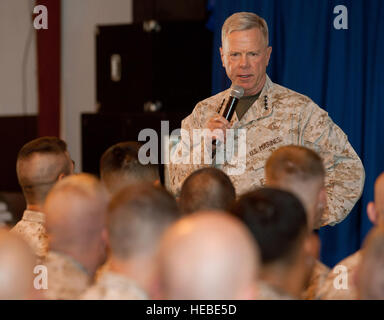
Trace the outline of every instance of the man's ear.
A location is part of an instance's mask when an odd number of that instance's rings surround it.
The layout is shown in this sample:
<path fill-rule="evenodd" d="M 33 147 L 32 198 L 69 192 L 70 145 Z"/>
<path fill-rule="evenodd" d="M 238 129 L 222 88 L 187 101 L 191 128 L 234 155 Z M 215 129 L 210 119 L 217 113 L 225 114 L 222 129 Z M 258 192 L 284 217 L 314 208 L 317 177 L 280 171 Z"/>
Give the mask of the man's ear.
<path fill-rule="evenodd" d="M 326 189 L 325 187 L 321 187 L 320 191 L 319 191 L 316 203 L 315 213 L 314 222 L 313 220 L 314 225 L 314 229 L 318 229 L 321 227 L 322 221 L 322 217 L 327 205 L 327 196 Z"/>
<path fill-rule="evenodd" d="M 225 59 L 223 49 L 221 46 L 219 49 L 220 50 L 220 54 L 223 67 L 225 68 Z"/>
<path fill-rule="evenodd" d="M 316 233 L 312 232 L 308 234 L 305 240 L 304 247 L 305 252 L 307 256 L 310 256 L 317 260 L 319 259 L 320 253 L 320 242 L 319 237 Z"/>
<path fill-rule="evenodd" d="M 268 46 L 266 50 L 267 50 L 266 55 L 266 60 L 267 58 L 266 65 L 267 67 L 269 64 L 270 58 L 272 51 L 272 47 L 270 46 Z"/>
<path fill-rule="evenodd" d="M 367 214 L 370 221 L 375 225 L 377 225 L 379 221 L 378 216 L 374 202 L 372 202 L 372 201 L 368 203 L 367 208 Z"/>
<path fill-rule="evenodd" d="M 61 180 L 65 177 L 67 176 L 63 173 L 61 173 L 58 177 L 57 181 L 60 181 Z"/>

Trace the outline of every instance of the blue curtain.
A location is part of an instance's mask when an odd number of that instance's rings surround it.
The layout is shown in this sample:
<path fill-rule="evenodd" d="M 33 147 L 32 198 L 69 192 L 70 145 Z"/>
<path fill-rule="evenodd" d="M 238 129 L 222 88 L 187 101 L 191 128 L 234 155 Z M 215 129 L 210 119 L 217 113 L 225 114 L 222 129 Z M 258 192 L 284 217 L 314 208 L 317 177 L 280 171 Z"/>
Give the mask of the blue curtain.
<path fill-rule="evenodd" d="M 346 219 L 334 227 L 322 227 L 319 232 L 322 243 L 321 260 L 331 267 L 345 257 L 359 249 L 365 236 L 371 226 L 366 214 L 367 203 L 373 200 L 373 187 L 375 179 L 384 169 L 384 149 L 380 143 L 384 143 L 384 130 L 380 127 L 384 120 L 384 0 L 252 0 L 212 0 L 208 3 L 211 14 L 208 24 L 214 34 L 213 71 L 213 94 L 228 88 L 230 84 L 220 61 L 219 50 L 221 43 L 221 27 L 225 19 L 234 12 L 243 11 L 255 12 L 268 22 L 270 34 L 270 44 L 273 50 L 270 63 L 267 72 L 273 81 L 308 96 L 328 112 L 332 119 L 347 134 L 352 145 L 362 160 L 366 171 L 365 188 L 361 199 Z M 335 30 L 333 23 L 336 16 L 333 12 L 336 5 L 344 5 L 348 10 L 348 30 Z"/>

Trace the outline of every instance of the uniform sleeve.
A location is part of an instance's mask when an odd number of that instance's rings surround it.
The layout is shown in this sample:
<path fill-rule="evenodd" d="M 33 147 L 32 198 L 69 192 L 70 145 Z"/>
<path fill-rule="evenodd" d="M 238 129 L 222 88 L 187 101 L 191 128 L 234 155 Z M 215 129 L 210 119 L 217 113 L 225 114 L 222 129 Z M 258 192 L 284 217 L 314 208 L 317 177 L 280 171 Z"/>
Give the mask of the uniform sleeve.
<path fill-rule="evenodd" d="M 212 161 L 208 162 L 210 157 L 204 157 L 206 151 L 208 155 L 210 150 L 205 150 L 204 144 L 204 140 L 201 139 L 202 130 L 209 118 L 216 113 L 203 105 L 205 104 L 198 104 L 191 115 L 182 121 L 181 132 L 181 138 L 179 141 L 171 151 L 169 167 L 169 184 L 170 190 L 174 195 L 178 196 L 184 181 L 191 173 L 201 168 L 212 166 Z"/>
<path fill-rule="evenodd" d="M 343 221 L 350 212 L 362 194 L 365 178 L 365 173 L 364 168 L 360 159 L 349 142 L 346 135 L 332 120 L 325 111 L 312 102 L 307 105 L 300 136 L 301 143 L 305 146 L 317 151 L 322 157 L 326 172 L 325 183 L 327 191 L 327 207 L 322 215 L 321 226 L 328 224 L 332 226 Z"/>

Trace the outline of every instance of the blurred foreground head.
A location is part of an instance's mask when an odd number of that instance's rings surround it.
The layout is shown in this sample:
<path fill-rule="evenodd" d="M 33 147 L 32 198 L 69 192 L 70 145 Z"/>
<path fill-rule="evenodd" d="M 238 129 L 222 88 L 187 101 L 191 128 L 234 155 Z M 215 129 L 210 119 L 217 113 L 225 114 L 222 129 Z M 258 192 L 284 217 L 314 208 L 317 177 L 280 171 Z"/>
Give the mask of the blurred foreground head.
<path fill-rule="evenodd" d="M 185 217 L 180 220 L 168 229 L 163 239 L 160 254 L 160 264 L 159 268 L 160 285 L 164 299 L 254 299 L 256 295 L 256 287 L 259 265 L 258 249 L 247 229 L 238 219 L 224 212 L 202 211 Z"/>
<path fill-rule="evenodd" d="M 326 198 L 327 200 L 326 190 L 324 185 L 325 171 L 321 157 L 314 151 L 305 147 L 294 145 L 290 145 L 279 148 L 271 154 L 266 163 L 265 172 L 267 185 L 274 188 L 280 188 L 291 192 L 296 195 L 303 204 L 307 213 L 308 226 L 310 230 L 321 227 L 326 222 L 322 220 L 322 215 L 326 207 Z"/>
<path fill-rule="evenodd" d="M 100 160 L 100 176 L 102 181 L 110 193 L 115 193 L 125 186 L 134 184 L 147 182 L 152 183 L 159 183 L 160 179 L 158 165 L 152 164 L 142 164 L 140 161 L 140 156 L 139 151 L 142 145 L 140 143 L 132 141 L 122 142 L 114 145 L 105 151 Z"/>
<path fill-rule="evenodd" d="M 35 257 L 28 245 L 20 238 L 16 235 L 14 235 L 3 229 L 0 232 L 0 300 L 8 300 L 33 299 L 33 287 L 34 275 L 33 271 L 35 266 Z"/>
<path fill-rule="evenodd" d="M 31 141 L 24 145 L 20 150 L 17 157 L 17 162 L 16 169 L 19 183 L 23 191 L 27 205 L 33 205 L 42 206 L 48 193 L 55 183 L 62 178 L 73 173 L 74 167 L 73 162 L 68 152 L 66 143 L 61 139 L 54 137 L 42 137 Z"/>
<path fill-rule="evenodd" d="M 368 206 L 367 207 L 367 212 L 369 220 L 375 225 L 379 226 L 384 227 L 384 173 L 381 173 L 377 178 L 375 182 L 374 189 L 374 202 L 369 202 Z"/>
<path fill-rule="evenodd" d="M 260 248 L 261 254 L 261 278 L 272 285 L 295 297 L 299 296 L 308 283 L 315 260 L 318 256 L 319 245 L 317 236 L 313 235 L 308 229 L 307 224 L 307 216 L 304 207 L 298 198 L 289 192 L 278 189 L 266 188 L 261 188 L 245 194 L 239 198 L 232 209 L 232 212 L 246 224 Z"/>
<path fill-rule="evenodd" d="M 44 207 L 47 218 L 46 224 L 49 241 L 50 250 L 56 251 L 69 255 L 82 264 L 87 270 L 92 275 L 100 264 L 104 262 L 106 253 L 106 232 L 105 228 L 108 197 L 106 190 L 97 178 L 88 174 L 77 174 L 65 178 L 55 185 L 47 197 Z"/>
<path fill-rule="evenodd" d="M 192 173 L 183 183 L 179 199 L 179 203 L 181 210 L 184 214 L 204 210 L 221 210 L 228 211 L 236 197 L 234 186 L 228 176 L 221 170 L 214 168 L 203 168 Z"/>
<path fill-rule="evenodd" d="M 375 227 L 369 233 L 364 243 L 363 249 L 363 253 L 360 265 L 359 264 L 357 275 L 357 284 L 359 299 L 366 300 L 384 300 L 384 229 L 381 227 Z"/>
<path fill-rule="evenodd" d="M 108 227 L 109 240 L 112 253 L 116 258 L 123 259 L 127 259 L 136 256 L 152 255 L 157 248 L 160 239 L 165 229 L 180 216 L 176 201 L 171 194 L 161 187 L 156 187 L 148 183 L 143 183 L 136 185 L 128 186 L 124 188 L 113 197 L 109 206 Z"/>

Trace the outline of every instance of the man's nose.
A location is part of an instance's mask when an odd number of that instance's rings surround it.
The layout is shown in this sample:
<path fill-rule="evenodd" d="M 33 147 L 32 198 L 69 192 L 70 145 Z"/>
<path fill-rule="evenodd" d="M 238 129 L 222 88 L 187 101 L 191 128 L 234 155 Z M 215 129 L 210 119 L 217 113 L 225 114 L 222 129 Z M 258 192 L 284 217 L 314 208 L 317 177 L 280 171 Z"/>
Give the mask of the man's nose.
<path fill-rule="evenodd" d="M 247 55 L 243 54 L 245 55 L 241 55 L 240 62 L 240 67 L 244 67 L 243 68 L 248 66 L 248 59 Z"/>

